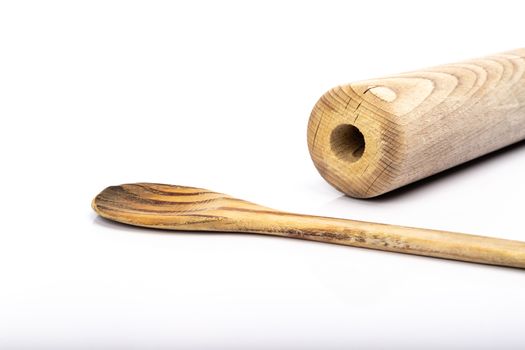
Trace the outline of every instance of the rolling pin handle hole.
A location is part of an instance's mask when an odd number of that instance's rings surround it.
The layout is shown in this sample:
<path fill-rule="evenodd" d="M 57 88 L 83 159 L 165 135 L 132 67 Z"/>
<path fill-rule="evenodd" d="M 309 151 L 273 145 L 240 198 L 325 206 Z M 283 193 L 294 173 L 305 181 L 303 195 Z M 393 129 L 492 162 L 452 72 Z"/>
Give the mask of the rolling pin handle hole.
<path fill-rule="evenodd" d="M 340 159 L 352 163 L 360 159 L 365 149 L 365 139 L 362 133 L 356 126 L 349 124 L 342 124 L 333 129 L 330 137 L 330 141 L 332 152 Z"/>

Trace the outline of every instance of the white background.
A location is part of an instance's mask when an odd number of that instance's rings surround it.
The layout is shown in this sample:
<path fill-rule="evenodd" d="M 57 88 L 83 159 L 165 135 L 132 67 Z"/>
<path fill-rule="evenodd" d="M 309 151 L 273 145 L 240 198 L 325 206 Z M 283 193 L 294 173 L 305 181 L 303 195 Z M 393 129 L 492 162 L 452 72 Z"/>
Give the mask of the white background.
<path fill-rule="evenodd" d="M 203 187 L 288 211 L 481 234 L 524 240 L 525 142 L 374 201 L 344 197 L 321 178 L 310 160 L 306 144 L 306 125 L 312 106 L 327 89 L 339 84 L 480 56 L 524 46 L 522 2 L 412 2 L 389 1 L 329 2 L 208 2 L 6 1 L 0 3 L 0 144 L 1 153 L 0 300 L 0 349 L 89 349 L 126 348 L 234 349 L 437 348 L 523 348 L 525 344 L 525 273 L 521 270 L 441 260 L 288 239 L 238 234 L 168 233 L 125 226 L 100 219 L 90 208 L 91 199 L 106 186 L 138 181 L 157 182 Z"/>

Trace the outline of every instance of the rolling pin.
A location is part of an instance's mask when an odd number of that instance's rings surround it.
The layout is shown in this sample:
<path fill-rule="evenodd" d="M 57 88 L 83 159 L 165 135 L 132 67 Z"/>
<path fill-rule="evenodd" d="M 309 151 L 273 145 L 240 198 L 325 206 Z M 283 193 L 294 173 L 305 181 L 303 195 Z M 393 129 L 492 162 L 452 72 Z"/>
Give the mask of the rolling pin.
<path fill-rule="evenodd" d="M 521 140 L 525 139 L 525 48 L 473 60 L 339 86 L 327 91 L 315 105 L 309 119 L 307 136 L 310 155 L 320 174 L 337 189 L 352 197 L 365 198 L 377 196 L 481 156 Z"/>

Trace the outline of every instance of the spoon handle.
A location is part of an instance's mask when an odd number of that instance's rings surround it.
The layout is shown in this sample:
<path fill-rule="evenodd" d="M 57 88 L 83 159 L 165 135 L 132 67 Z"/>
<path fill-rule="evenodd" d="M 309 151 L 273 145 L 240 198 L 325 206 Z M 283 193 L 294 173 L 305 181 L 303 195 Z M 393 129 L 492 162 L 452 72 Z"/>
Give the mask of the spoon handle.
<path fill-rule="evenodd" d="M 331 243 L 410 254 L 487 264 L 521 268 L 525 268 L 525 242 L 474 235 L 435 230 L 399 226 L 350 220 L 292 214 L 278 212 L 264 214 L 268 216 L 262 218 L 260 213 L 251 225 L 255 226 L 260 225 L 258 232 L 268 234 Z"/>

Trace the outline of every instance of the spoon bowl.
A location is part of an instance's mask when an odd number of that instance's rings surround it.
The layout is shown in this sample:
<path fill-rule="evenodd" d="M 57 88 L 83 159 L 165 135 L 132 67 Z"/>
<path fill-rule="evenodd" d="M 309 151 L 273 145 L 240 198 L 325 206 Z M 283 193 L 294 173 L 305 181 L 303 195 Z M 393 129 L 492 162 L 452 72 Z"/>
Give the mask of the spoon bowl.
<path fill-rule="evenodd" d="M 268 212 L 273 210 L 223 194 L 199 188 L 150 183 L 135 183 L 108 187 L 95 197 L 92 204 L 93 209 L 101 216 L 108 219 L 128 224 L 147 227 L 186 230 L 223 231 L 228 229 L 234 222 L 238 222 L 239 216 L 235 213 L 248 212 Z"/>

